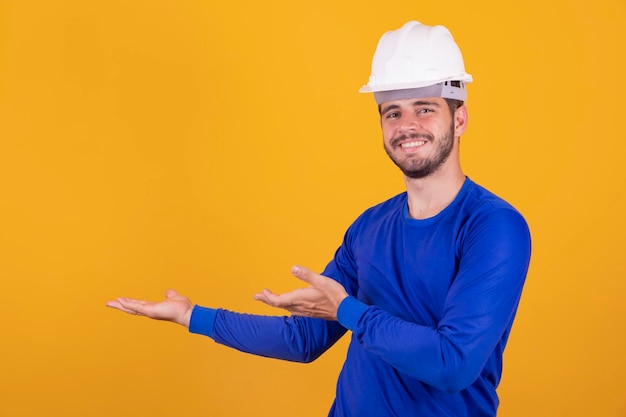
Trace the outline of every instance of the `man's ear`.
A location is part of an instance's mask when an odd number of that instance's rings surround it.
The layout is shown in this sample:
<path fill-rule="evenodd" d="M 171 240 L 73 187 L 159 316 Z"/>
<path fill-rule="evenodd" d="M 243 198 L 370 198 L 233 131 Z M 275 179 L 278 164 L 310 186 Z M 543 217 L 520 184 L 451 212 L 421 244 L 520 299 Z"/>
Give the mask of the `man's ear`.
<path fill-rule="evenodd" d="M 467 126 L 468 120 L 468 113 L 467 108 L 464 104 L 455 110 L 454 115 L 454 131 L 455 129 L 454 136 L 459 138 L 464 133 Z"/>

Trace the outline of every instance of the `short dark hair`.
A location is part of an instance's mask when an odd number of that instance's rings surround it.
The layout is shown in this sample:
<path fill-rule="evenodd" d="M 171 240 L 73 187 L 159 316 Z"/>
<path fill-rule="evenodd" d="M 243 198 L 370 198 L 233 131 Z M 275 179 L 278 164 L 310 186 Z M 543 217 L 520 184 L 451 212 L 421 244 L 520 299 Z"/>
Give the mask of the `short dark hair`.
<path fill-rule="evenodd" d="M 450 112 L 451 116 L 454 117 L 455 110 L 464 105 L 464 102 L 460 100 L 454 99 L 450 99 L 446 98 L 445 100 L 448 105 Z"/>

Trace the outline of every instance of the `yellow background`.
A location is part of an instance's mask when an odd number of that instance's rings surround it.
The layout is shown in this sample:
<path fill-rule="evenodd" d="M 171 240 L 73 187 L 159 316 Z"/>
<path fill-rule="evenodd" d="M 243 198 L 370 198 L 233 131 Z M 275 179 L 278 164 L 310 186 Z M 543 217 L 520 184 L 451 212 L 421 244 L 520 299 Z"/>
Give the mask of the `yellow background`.
<path fill-rule="evenodd" d="M 378 36 L 410 19 L 449 26 L 464 54 L 467 69 L 476 80 L 469 88 L 470 125 L 462 146 L 464 169 L 471 178 L 515 204 L 530 222 L 535 249 L 527 284 L 507 352 L 500 392 L 502 417 L 626 416 L 625 198 L 626 174 L 624 159 L 626 1 L 618 0 L 588 2 L 532 0 L 517 3 L 489 1 L 414 2 L 245 0 L 237 2 L 186 0 L 0 0 L 0 416 L 324 416 L 330 405 L 348 338 L 311 365 L 294 364 L 239 354 L 173 325 L 128 316 L 104 307 L 106 300 L 119 296 L 159 299 L 167 288 L 174 287 L 199 304 L 257 313 L 279 313 L 252 301 L 252 295 L 264 286 L 280 292 L 298 285 L 288 272 L 294 262 L 320 271 L 332 255 L 349 223 L 364 209 L 403 190 L 400 174 L 383 153 L 373 98 L 356 92 L 366 81 Z"/>

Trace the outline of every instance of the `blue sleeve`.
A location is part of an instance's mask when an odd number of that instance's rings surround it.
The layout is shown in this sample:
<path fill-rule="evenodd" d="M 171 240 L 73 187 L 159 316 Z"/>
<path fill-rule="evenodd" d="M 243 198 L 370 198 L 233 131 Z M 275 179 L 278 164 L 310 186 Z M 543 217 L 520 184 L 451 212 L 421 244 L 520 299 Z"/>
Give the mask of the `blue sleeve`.
<path fill-rule="evenodd" d="M 191 316 L 189 328 L 190 332 L 209 336 L 219 343 L 244 352 L 261 356 L 299 362 L 310 362 L 314 360 L 334 344 L 347 330 L 337 322 L 296 316 L 285 317 L 252 315 L 236 313 L 221 309 L 213 309 L 195 306 Z"/>
<path fill-rule="evenodd" d="M 497 345 L 505 343 L 519 302 L 530 259 L 531 246 L 529 229 L 523 218 L 515 210 L 500 210 L 474 222 L 459 248 L 460 261 L 456 277 L 448 292 L 442 317 L 436 326 L 427 326 L 403 320 L 390 314 L 375 306 L 368 306 L 354 297 L 349 297 L 343 301 L 338 310 L 338 321 L 353 332 L 354 339 L 368 351 L 377 354 L 396 369 L 423 382 L 448 392 L 457 392 L 467 387 L 475 381 L 496 349 L 505 347 Z"/>

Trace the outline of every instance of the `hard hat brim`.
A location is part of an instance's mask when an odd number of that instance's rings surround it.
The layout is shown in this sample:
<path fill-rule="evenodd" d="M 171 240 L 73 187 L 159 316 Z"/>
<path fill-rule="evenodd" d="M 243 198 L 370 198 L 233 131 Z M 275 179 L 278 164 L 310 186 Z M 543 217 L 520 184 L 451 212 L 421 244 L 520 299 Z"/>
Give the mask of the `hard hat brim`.
<path fill-rule="evenodd" d="M 474 80 L 470 74 L 462 74 L 462 75 L 433 80 L 417 82 L 404 83 L 376 86 L 371 86 L 368 84 L 362 86 L 358 91 L 361 93 L 369 93 L 387 91 L 410 89 L 416 88 L 427 87 L 447 81 L 461 81 L 465 83 L 470 83 Z"/>

